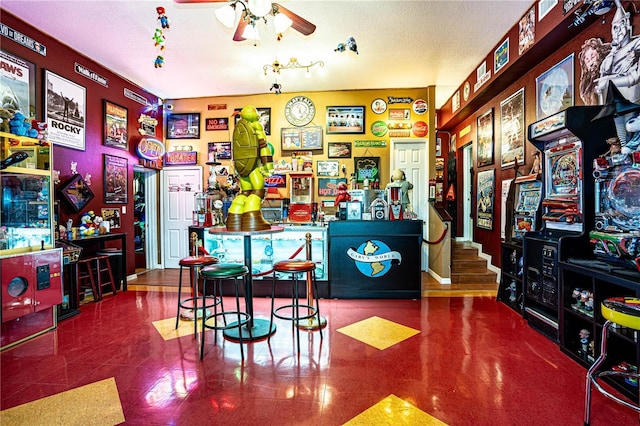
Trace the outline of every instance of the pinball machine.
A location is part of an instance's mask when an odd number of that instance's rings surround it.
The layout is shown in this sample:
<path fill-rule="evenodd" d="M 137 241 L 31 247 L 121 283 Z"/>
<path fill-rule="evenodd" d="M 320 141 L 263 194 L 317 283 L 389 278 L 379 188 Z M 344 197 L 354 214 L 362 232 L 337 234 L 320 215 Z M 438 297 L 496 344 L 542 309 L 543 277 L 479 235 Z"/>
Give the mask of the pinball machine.
<path fill-rule="evenodd" d="M 528 129 L 528 137 L 532 144 L 542 152 L 543 173 L 541 194 L 540 229 L 524 234 L 523 243 L 524 315 L 530 326 L 554 341 L 559 341 L 559 262 L 572 258 L 587 258 L 592 257 L 589 233 L 596 225 L 594 201 L 596 190 L 592 176 L 594 159 L 607 149 L 606 140 L 617 133 L 612 120 L 594 120 L 601 110 L 601 106 L 574 106 L 530 125 Z"/>

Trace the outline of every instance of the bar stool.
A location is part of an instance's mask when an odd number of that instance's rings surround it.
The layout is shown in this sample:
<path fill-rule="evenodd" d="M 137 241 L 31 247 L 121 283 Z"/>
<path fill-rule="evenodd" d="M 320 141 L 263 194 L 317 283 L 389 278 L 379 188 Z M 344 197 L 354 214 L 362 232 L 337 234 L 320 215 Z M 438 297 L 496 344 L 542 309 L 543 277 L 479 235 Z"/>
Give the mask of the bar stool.
<path fill-rule="evenodd" d="M 124 273 L 122 265 L 122 250 L 118 248 L 105 248 L 96 252 L 96 255 L 102 256 L 103 255 L 109 256 L 109 262 L 111 266 L 114 277 L 116 280 L 116 289 L 120 290 L 124 288 L 123 283 L 123 278 Z"/>
<path fill-rule="evenodd" d="M 598 371 L 599 367 L 603 364 L 607 356 L 607 347 L 608 335 L 611 327 L 615 324 L 629 328 L 637 331 L 640 330 L 640 299 L 628 297 L 616 297 L 604 300 L 601 306 L 601 312 L 606 321 L 603 326 L 600 355 L 589 369 L 587 373 L 586 384 L 584 425 L 590 425 L 590 411 L 592 384 L 601 393 L 608 398 L 639 413 L 640 413 L 640 405 L 625 400 L 602 387 L 598 381 L 602 377 L 610 376 L 627 378 L 639 380 L 640 376 L 637 372 L 626 371 L 604 370 Z"/>
<path fill-rule="evenodd" d="M 177 312 L 175 329 L 177 329 L 181 315 L 181 309 L 191 310 L 194 315 L 193 319 L 194 323 L 194 339 L 197 335 L 198 295 L 199 273 L 202 267 L 218 263 L 218 257 L 202 255 L 203 256 L 189 256 L 184 258 L 179 261 L 180 268 Z M 189 267 L 190 273 L 190 284 L 192 292 L 191 297 L 181 300 L 180 297 L 182 290 L 182 275 L 183 267 Z M 208 308 L 212 307 L 219 302 L 214 299 L 207 299 L 204 295 L 203 290 L 203 305 L 202 309 L 204 314 Z"/>
<path fill-rule="evenodd" d="M 95 282 L 94 277 L 93 269 L 91 264 L 95 260 L 92 258 L 83 258 L 78 260 L 77 264 L 78 274 L 78 291 L 80 300 L 84 300 L 84 289 L 89 288 L 91 289 L 93 296 L 94 302 L 98 302 L 101 297 Z"/>
<path fill-rule="evenodd" d="M 316 317 L 318 324 L 322 323 L 319 310 L 317 283 L 315 273 L 315 265 L 312 261 L 295 259 L 289 259 L 277 262 L 273 265 L 271 306 L 270 329 L 273 325 L 273 318 L 275 317 L 280 319 L 292 321 L 292 325 L 297 331 L 297 351 L 300 352 L 300 328 L 299 323 L 301 320 L 310 319 Z M 281 273 L 290 274 L 290 278 L 292 283 L 291 300 L 290 304 L 283 305 L 276 308 L 275 301 L 276 273 Z M 304 303 L 300 303 L 299 290 L 299 277 L 302 273 L 311 274 L 315 299 L 315 307 Z M 320 337 L 322 340 L 322 327 L 319 327 Z M 299 313 L 301 308 L 306 311 L 306 314 Z M 270 341 L 271 336 L 270 334 L 267 341 Z"/>
<path fill-rule="evenodd" d="M 92 258 L 96 260 L 96 280 L 100 299 L 102 299 L 103 293 L 103 286 L 110 285 L 111 289 L 113 295 L 116 295 L 117 292 L 114 278 L 110 263 L 109 256 L 105 255 L 99 255 Z M 105 273 L 107 273 L 109 281 L 105 282 L 104 283 L 103 278 Z"/>
<path fill-rule="evenodd" d="M 202 320 L 200 354 L 200 359 L 203 360 L 206 330 L 209 329 L 214 330 L 214 343 L 217 343 L 217 330 L 223 330 L 238 329 L 238 339 L 240 344 L 241 356 L 244 361 L 243 337 L 241 328 L 249 323 L 252 320 L 250 314 L 240 309 L 238 281 L 240 277 L 242 284 L 249 271 L 245 265 L 225 263 L 226 264 L 216 264 L 205 267 L 200 271 L 204 281 L 203 288 L 203 299 L 206 291 L 208 281 L 213 281 L 213 298 L 220 298 L 220 311 L 218 311 L 218 304 L 213 306 L 214 313 L 209 315 L 203 315 Z M 225 279 L 234 279 L 236 311 L 225 311 L 222 299 L 222 281 Z M 235 322 L 227 322 L 227 316 L 232 316 Z M 252 341 L 251 328 L 248 328 L 249 332 L 249 339 Z"/>

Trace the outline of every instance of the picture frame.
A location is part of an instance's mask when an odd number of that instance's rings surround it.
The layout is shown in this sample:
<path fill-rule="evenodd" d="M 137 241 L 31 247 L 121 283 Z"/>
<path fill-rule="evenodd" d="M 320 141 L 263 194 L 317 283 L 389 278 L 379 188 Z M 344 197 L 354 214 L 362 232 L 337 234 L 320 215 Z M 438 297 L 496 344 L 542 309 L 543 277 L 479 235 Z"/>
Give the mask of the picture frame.
<path fill-rule="evenodd" d="M 358 201 L 350 201 L 346 203 L 346 209 L 347 213 L 346 216 L 346 220 L 362 220 L 362 203 Z"/>
<path fill-rule="evenodd" d="M 313 126 L 311 127 L 303 127 L 281 128 L 281 147 L 282 151 L 315 150 L 323 150 L 323 134 L 321 126 Z"/>
<path fill-rule="evenodd" d="M 58 191 L 61 196 L 68 204 L 75 213 L 78 213 L 84 209 L 87 205 L 95 196 L 95 195 L 84 179 L 81 174 L 75 174 L 60 187 Z"/>
<path fill-rule="evenodd" d="M 476 192 L 477 196 L 476 213 L 476 227 L 483 229 L 491 230 L 493 229 L 495 196 L 495 169 L 491 169 L 487 170 L 477 172 Z"/>
<path fill-rule="evenodd" d="M 501 168 L 506 168 L 513 167 L 517 161 L 519 165 L 525 165 L 525 121 L 524 88 L 523 87 L 506 99 L 500 102 L 501 119 Z"/>
<path fill-rule="evenodd" d="M 538 121 L 569 107 L 574 105 L 574 53 L 571 54 L 547 70 L 536 78 L 536 115 Z"/>
<path fill-rule="evenodd" d="M 167 139 L 200 139 L 200 113 L 173 113 L 167 116 L 166 135 Z"/>
<path fill-rule="evenodd" d="M 318 196 L 323 197 L 333 197 L 335 198 L 338 194 L 338 184 L 342 182 L 346 184 L 347 180 L 346 178 L 332 177 L 318 177 Z"/>
<path fill-rule="evenodd" d="M 104 166 L 104 202 L 107 204 L 124 204 L 128 203 L 128 187 L 129 183 L 128 164 L 128 159 L 107 154 L 103 154 Z"/>
<path fill-rule="evenodd" d="M 329 177 L 339 177 L 339 161 L 317 161 L 316 172 L 316 176 Z"/>
<path fill-rule="evenodd" d="M 361 183 L 366 179 L 373 183 L 376 179 L 380 182 L 380 157 L 375 157 L 372 156 L 368 157 L 354 157 L 354 168 L 356 176 L 356 182 Z"/>
<path fill-rule="evenodd" d="M 365 134 L 365 106 L 327 106 L 326 111 L 326 134 Z"/>
<path fill-rule="evenodd" d="M 0 93 L 13 93 L 16 97 L 10 101 L 8 105 L 14 104 L 11 109 L 21 110 L 30 120 L 36 118 L 36 65 L 0 48 L 0 60 L 11 65 L 9 66 L 0 68 Z M 4 104 L 8 103 L 5 100 Z"/>
<path fill-rule="evenodd" d="M 48 133 L 48 141 L 53 144 L 83 151 L 85 150 L 86 128 L 86 88 L 45 69 L 43 81 L 45 102 L 44 115 L 46 121 Z"/>
<path fill-rule="evenodd" d="M 352 142 L 328 142 L 328 158 L 351 158 L 352 146 Z"/>
<path fill-rule="evenodd" d="M 493 153 L 494 149 L 494 131 L 493 108 L 491 108 L 477 117 L 477 167 L 482 167 L 490 165 L 494 163 L 494 157 Z"/>
<path fill-rule="evenodd" d="M 103 102 L 104 112 L 104 122 L 103 145 L 121 149 L 128 150 L 128 109 L 105 99 Z"/>
<path fill-rule="evenodd" d="M 218 160 L 232 160 L 232 141 L 227 141 L 225 142 L 210 142 L 208 145 L 208 161 L 214 162 Z"/>
<path fill-rule="evenodd" d="M 101 208 L 101 216 L 103 220 L 110 223 L 110 229 L 120 228 L 121 224 L 120 218 L 121 218 L 120 214 L 121 214 L 120 208 Z"/>

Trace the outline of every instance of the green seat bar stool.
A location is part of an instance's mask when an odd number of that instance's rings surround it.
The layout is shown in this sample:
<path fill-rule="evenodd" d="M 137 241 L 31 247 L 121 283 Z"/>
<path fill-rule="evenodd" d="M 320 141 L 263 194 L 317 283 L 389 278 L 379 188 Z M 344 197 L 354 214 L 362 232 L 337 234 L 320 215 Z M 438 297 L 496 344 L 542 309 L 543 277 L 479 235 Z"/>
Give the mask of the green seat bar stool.
<path fill-rule="evenodd" d="M 634 410 L 640 414 L 640 406 L 637 401 L 633 402 L 628 401 L 615 394 L 601 385 L 598 380 L 603 377 L 618 377 L 635 381 L 636 383 L 640 379 L 640 375 L 635 371 L 603 370 L 599 370 L 608 355 L 607 346 L 610 329 L 616 325 L 626 327 L 632 330 L 640 331 L 640 299 L 629 297 L 616 297 L 603 300 L 601 307 L 601 312 L 606 321 L 603 326 L 600 355 L 589 369 L 586 378 L 584 425 L 590 425 L 591 398 L 592 386 L 606 397 L 624 406 Z"/>
<path fill-rule="evenodd" d="M 220 300 L 220 303 L 213 306 L 213 314 L 202 315 L 202 320 L 200 350 L 200 359 L 202 360 L 204 356 L 205 339 L 207 330 L 214 330 L 214 343 L 217 343 L 217 330 L 223 330 L 238 329 L 238 337 L 242 360 L 244 360 L 244 354 L 242 333 L 241 328 L 248 325 L 251 320 L 251 315 L 245 310 L 241 310 L 240 304 L 239 285 L 244 285 L 244 281 L 250 270 L 246 266 L 239 264 L 223 263 L 221 264 L 214 264 L 206 267 L 201 270 L 201 275 L 204 281 L 203 290 L 203 298 L 205 298 L 208 281 L 213 281 L 211 288 L 213 293 L 212 297 Z M 223 280 L 233 280 L 234 284 L 236 305 L 233 311 L 229 311 L 225 310 L 222 300 L 222 284 Z M 252 341 L 251 328 L 247 327 L 249 331 L 249 341 Z M 220 310 L 217 309 L 220 304 Z"/>
<path fill-rule="evenodd" d="M 183 258 L 179 261 L 180 269 L 178 295 L 178 301 L 175 330 L 178 328 L 181 315 L 181 309 L 189 310 L 193 313 L 194 329 L 194 338 L 197 337 L 198 300 L 198 295 L 199 275 L 200 271 L 203 267 L 215 264 L 219 262 L 219 258 L 212 256 L 202 255 L 200 256 L 190 256 Z M 182 275 L 183 267 L 188 267 L 190 271 L 190 277 L 191 297 L 184 299 L 180 299 L 182 290 Z M 206 298 L 203 290 L 202 306 L 201 308 L 203 312 L 220 302 L 214 298 Z M 183 318 L 192 319 L 183 314 Z"/>
<path fill-rule="evenodd" d="M 297 343 L 297 351 L 300 352 L 300 321 L 309 319 L 316 318 L 318 324 L 322 324 L 319 309 L 317 283 L 315 273 L 315 265 L 312 261 L 295 259 L 287 259 L 273 264 L 271 306 L 270 329 L 273 325 L 273 318 L 275 317 L 280 319 L 292 321 L 292 325 L 296 329 Z M 276 273 L 288 274 L 291 280 L 291 303 L 275 307 L 275 299 Z M 302 282 L 306 282 L 306 280 L 299 280 L 302 274 L 311 274 L 313 288 L 313 292 L 315 299 L 315 306 L 300 302 L 299 285 Z M 319 327 L 320 337 L 322 340 L 322 327 Z M 271 334 L 268 339 L 270 342 Z"/>

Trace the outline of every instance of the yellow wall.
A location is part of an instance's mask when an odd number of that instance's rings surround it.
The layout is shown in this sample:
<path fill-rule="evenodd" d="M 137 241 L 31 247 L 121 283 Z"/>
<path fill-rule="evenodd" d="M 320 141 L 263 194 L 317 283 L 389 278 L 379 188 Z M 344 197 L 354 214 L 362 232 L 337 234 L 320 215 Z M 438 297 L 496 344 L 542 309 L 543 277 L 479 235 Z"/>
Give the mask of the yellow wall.
<path fill-rule="evenodd" d="M 307 126 L 320 126 L 326 129 L 326 106 L 365 106 L 365 134 L 323 134 L 323 151 L 313 151 L 313 167 L 316 172 L 316 160 L 327 160 L 327 142 L 353 142 L 357 140 L 385 140 L 388 145 L 384 148 L 357 148 L 352 145 L 352 157 L 338 160 L 347 167 L 347 177 L 354 171 L 353 157 L 366 156 L 380 156 L 381 178 L 380 187 L 384 188 L 390 177 L 389 134 L 382 137 L 374 137 L 371 132 L 371 124 L 379 120 L 388 121 L 388 108 L 412 109 L 412 103 L 389 104 L 385 113 L 377 115 L 371 111 L 371 104 L 374 99 L 381 98 L 386 101 L 388 97 L 420 99 L 427 100 L 427 88 L 414 89 L 359 90 L 332 92 L 316 92 L 269 94 L 246 96 L 218 97 L 169 100 L 164 102 L 173 105 L 172 113 L 201 113 L 200 139 L 166 140 L 166 147 L 168 151 L 174 150 L 174 146 L 191 145 L 198 153 L 198 162 L 205 167 L 205 180 L 208 173 L 206 167 L 208 143 L 228 141 L 232 140 L 233 119 L 230 119 L 230 131 L 205 131 L 205 118 L 231 117 L 235 108 L 241 108 L 247 105 L 252 105 L 259 108 L 271 108 L 271 133 L 267 140 L 275 147 L 274 160 L 285 158 L 290 161 L 291 151 L 281 152 L 280 129 L 284 127 L 293 127 L 284 116 L 285 105 L 292 97 L 302 95 L 309 97 L 315 104 L 316 114 L 312 122 Z M 429 113 L 421 115 L 416 114 L 411 110 L 411 122 L 424 121 L 429 123 L 429 136 L 433 137 L 435 130 L 429 115 L 436 115 L 430 104 Z M 208 110 L 208 105 L 226 104 L 226 110 Z M 317 181 L 313 196 L 317 198 Z M 281 189 L 281 194 L 286 197 L 285 191 Z"/>

